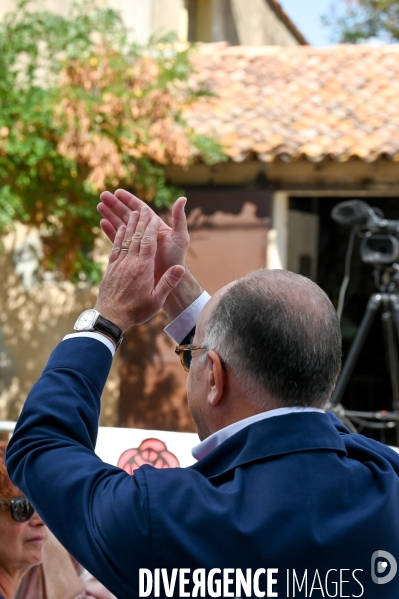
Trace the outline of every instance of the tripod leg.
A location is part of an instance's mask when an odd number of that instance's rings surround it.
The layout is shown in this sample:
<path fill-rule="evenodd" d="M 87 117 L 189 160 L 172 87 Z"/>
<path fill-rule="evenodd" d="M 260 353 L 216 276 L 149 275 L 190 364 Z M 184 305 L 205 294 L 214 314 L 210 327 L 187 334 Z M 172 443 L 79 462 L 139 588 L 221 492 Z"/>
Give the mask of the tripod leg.
<path fill-rule="evenodd" d="M 391 308 L 390 317 L 390 325 L 388 333 L 388 353 L 389 367 L 392 385 L 393 401 L 393 410 L 399 413 L 399 374 L 398 351 L 399 329 L 399 298 L 394 294 L 390 299 Z M 399 447 L 399 423 L 396 423 L 396 430 L 397 444 Z M 394 332 L 394 323 L 396 327 L 396 338 Z"/>
<path fill-rule="evenodd" d="M 381 303 L 383 297 L 379 294 L 374 294 L 370 297 L 367 308 L 355 338 L 352 344 L 331 400 L 330 405 L 332 407 L 336 406 L 340 403 L 345 390 L 367 335 L 376 313 Z"/>
<path fill-rule="evenodd" d="M 398 340 L 399 338 L 399 296 L 395 295 L 391 295 L 391 302 L 394 321 L 396 327 L 397 335 Z M 399 405 L 398 408 L 399 410 Z"/>

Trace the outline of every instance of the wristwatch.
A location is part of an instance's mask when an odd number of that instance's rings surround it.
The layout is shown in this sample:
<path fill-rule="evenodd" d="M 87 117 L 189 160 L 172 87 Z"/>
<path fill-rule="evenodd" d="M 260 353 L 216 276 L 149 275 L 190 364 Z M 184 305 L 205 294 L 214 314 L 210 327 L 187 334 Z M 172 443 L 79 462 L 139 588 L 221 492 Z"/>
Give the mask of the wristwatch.
<path fill-rule="evenodd" d="M 104 317 L 95 309 L 90 309 L 83 312 L 76 321 L 73 329 L 78 332 L 89 331 L 98 331 L 110 337 L 115 342 L 117 350 L 123 339 L 122 330 L 116 325 Z"/>

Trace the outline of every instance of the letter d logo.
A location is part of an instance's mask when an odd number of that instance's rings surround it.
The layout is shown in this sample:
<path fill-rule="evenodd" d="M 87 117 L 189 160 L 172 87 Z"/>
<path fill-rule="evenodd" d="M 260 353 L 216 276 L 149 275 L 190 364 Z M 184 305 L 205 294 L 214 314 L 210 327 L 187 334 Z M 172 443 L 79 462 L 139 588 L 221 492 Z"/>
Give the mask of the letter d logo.
<path fill-rule="evenodd" d="M 381 550 L 377 550 L 379 551 L 374 552 L 371 559 L 371 576 L 374 583 L 379 584 L 385 584 L 391 581 L 395 576 L 397 572 L 397 563 L 394 557 L 388 552 Z M 384 573 L 387 569 L 389 562 L 390 569 L 386 575 L 382 576 L 377 576 L 377 573 L 380 574 Z"/>

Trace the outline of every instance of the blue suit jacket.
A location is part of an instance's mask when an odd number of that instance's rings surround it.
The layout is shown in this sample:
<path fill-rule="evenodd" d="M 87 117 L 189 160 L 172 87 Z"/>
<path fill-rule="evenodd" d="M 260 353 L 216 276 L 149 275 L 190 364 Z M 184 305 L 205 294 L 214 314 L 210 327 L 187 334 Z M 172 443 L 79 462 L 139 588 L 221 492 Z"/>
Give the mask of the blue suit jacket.
<path fill-rule="evenodd" d="M 192 467 L 185 469 L 158 470 L 146 465 L 130 476 L 116 467 L 103 463 L 94 453 L 100 408 L 100 398 L 111 363 L 111 354 L 103 344 L 89 338 L 64 340 L 54 351 L 41 377 L 29 394 L 7 452 L 7 463 L 12 480 L 31 500 L 36 509 L 63 544 L 77 559 L 120 599 L 138 597 L 139 568 L 207 568 L 253 568 L 278 568 L 277 597 L 293 597 L 292 584 L 287 595 L 287 569 L 290 582 L 293 569 L 300 583 L 307 571 L 307 595 L 296 588 L 295 597 L 326 597 L 325 580 L 327 570 L 330 596 L 361 596 L 370 599 L 394 599 L 399 597 L 399 573 L 390 583 L 378 585 L 371 580 L 371 556 L 378 550 L 388 551 L 399 562 L 399 456 L 385 446 L 359 435 L 351 434 L 332 414 L 300 413 L 264 419 L 241 430 Z M 322 584 L 323 595 L 316 580 L 314 591 L 309 595 L 316 568 Z M 266 590 L 266 580 L 264 575 L 259 584 Z M 338 594 L 334 595 L 334 581 L 338 581 Z"/>

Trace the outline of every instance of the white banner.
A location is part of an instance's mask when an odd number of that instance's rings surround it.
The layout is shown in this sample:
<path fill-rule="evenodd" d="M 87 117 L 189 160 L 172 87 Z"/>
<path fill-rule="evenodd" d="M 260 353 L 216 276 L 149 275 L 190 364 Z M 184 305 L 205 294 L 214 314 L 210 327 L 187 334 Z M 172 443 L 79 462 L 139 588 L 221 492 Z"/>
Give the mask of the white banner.
<path fill-rule="evenodd" d="M 110 464 L 117 465 L 130 473 L 146 462 L 158 468 L 179 467 L 187 467 L 196 461 L 191 454 L 191 450 L 199 441 L 198 435 L 194 433 L 183 433 L 164 431 L 124 428 L 100 427 L 96 448 L 97 455 L 104 461 Z"/>
<path fill-rule="evenodd" d="M 200 442 L 196 433 L 186 433 L 128 428 L 100 427 L 96 447 L 96 453 L 104 462 L 121 467 L 130 473 L 145 463 L 150 464 L 158 468 L 179 467 L 186 467 L 196 462 L 191 453 L 191 449 Z M 16 422 L 0 421 L 0 434 L 6 439 L 11 436 Z"/>

